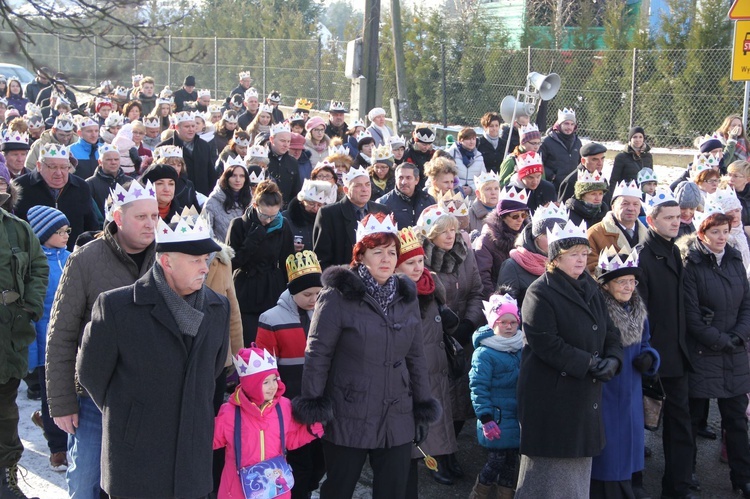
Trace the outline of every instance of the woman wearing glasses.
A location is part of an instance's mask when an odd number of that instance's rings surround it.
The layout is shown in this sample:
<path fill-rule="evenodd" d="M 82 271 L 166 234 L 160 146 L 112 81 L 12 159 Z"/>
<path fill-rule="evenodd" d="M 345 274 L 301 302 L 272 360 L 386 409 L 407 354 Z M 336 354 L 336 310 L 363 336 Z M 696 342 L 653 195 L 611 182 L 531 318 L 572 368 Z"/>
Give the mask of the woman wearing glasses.
<path fill-rule="evenodd" d="M 488 215 L 481 234 L 473 243 L 474 253 L 483 287 L 483 298 L 488 299 L 496 291 L 500 269 L 504 261 L 510 257 L 510 253 L 518 236 L 529 221 L 529 211 L 527 205 L 523 202 L 507 198 L 512 194 L 518 196 L 518 192 L 510 187 L 501 193 L 501 199 L 494 210 Z"/>
<path fill-rule="evenodd" d="M 280 212 L 283 202 L 282 195 L 277 185 L 271 180 L 264 180 L 256 187 L 252 203 L 241 217 L 233 219 L 230 223 L 226 241 L 235 253 L 232 262 L 235 288 L 242 318 L 244 343 L 246 347 L 255 341 L 259 317 L 264 312 L 275 306 L 278 299 L 286 287 L 285 259 L 294 252 L 292 231 Z"/>

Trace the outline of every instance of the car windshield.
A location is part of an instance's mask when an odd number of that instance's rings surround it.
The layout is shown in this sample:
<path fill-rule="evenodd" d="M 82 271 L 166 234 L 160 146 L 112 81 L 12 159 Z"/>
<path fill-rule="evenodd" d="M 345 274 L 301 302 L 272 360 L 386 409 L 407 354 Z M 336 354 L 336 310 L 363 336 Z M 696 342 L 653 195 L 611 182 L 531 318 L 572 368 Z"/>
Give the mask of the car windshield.
<path fill-rule="evenodd" d="M 0 74 L 3 74 L 7 78 L 16 76 L 20 80 L 23 85 L 27 84 L 34 80 L 34 75 L 23 67 L 0 64 Z"/>

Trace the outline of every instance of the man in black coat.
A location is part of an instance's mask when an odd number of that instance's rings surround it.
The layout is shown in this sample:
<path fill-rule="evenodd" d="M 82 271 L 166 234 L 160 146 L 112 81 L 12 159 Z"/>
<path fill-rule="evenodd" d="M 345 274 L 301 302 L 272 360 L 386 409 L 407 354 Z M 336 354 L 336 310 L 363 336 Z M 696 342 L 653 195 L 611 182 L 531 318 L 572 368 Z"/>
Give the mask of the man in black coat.
<path fill-rule="evenodd" d="M 30 103 L 35 103 L 38 95 L 42 89 L 47 87 L 51 84 L 49 78 L 53 72 L 48 67 L 42 67 L 36 70 L 37 75 L 34 80 L 27 85 L 23 95 Z"/>
<path fill-rule="evenodd" d="M 190 75 L 184 79 L 183 87 L 180 89 L 174 92 L 173 96 L 175 108 L 175 112 L 179 112 L 184 110 L 184 103 L 197 101 L 197 92 L 195 89 L 196 84 L 194 76 Z"/>
<path fill-rule="evenodd" d="M 323 268 L 335 265 L 351 264 L 353 247 L 356 242 L 356 232 L 357 224 L 369 213 L 391 213 L 388 207 L 375 202 L 369 201 L 371 194 L 371 185 L 370 178 L 366 170 L 361 167 L 356 169 L 352 168 L 344 177 L 344 191 L 346 195 L 341 201 L 321 208 L 317 214 L 313 229 L 313 247 Z"/>
<path fill-rule="evenodd" d="M 436 200 L 426 192 L 416 187 L 420 181 L 419 170 L 416 165 L 409 163 L 402 163 L 395 169 L 396 187 L 375 201 L 387 207 L 393 213 L 398 229 L 415 226 L 423 210 L 429 206 L 436 204 Z"/>
<path fill-rule="evenodd" d="M 208 197 L 215 186 L 217 178 L 215 169 L 211 159 L 211 149 L 208 143 L 199 137 L 196 132 L 197 128 L 194 114 L 189 112 L 183 112 L 175 114 L 176 128 L 174 135 L 157 146 L 172 145 L 181 147 L 183 152 L 183 158 L 185 162 L 189 180 L 193 181 L 196 191 Z"/>
<path fill-rule="evenodd" d="M 26 221 L 28 210 L 34 205 L 43 205 L 56 208 L 64 213 L 70 222 L 71 233 L 67 245 L 69 251 L 73 250 L 76 238 L 85 231 L 97 230 L 100 228 L 93 210 L 93 201 L 89 187 L 83 179 L 71 174 L 70 154 L 67 147 L 57 144 L 49 143 L 42 146 L 36 171 L 15 179 L 11 182 L 21 190 L 20 198 L 15 207 L 15 214 Z"/>
<path fill-rule="evenodd" d="M 77 360 L 79 380 L 102 413 L 102 487 L 111 497 L 205 497 L 212 491 L 213 429 L 214 418 L 213 399 L 216 378 L 224 368 L 228 348 L 229 306 L 228 300 L 205 286 L 208 255 L 221 249 L 209 236 L 209 230 L 201 220 L 184 232 L 178 229 L 174 232 L 161 220 L 157 232 L 157 263 L 133 285 L 101 293 L 94 304 L 90 323 L 86 326 Z"/>
<path fill-rule="evenodd" d="M 288 203 L 300 192 L 302 185 L 302 181 L 299 175 L 299 168 L 297 160 L 289 154 L 292 135 L 289 129 L 288 125 L 275 125 L 271 131 L 269 153 L 268 152 L 269 162 L 266 172 L 266 177 L 274 180 L 277 184 L 282 194 L 283 200 L 283 209 L 287 209 Z"/>
<path fill-rule="evenodd" d="M 607 148 L 602 144 L 594 142 L 589 142 L 579 150 L 581 157 L 579 166 L 564 178 L 560 185 L 558 191 L 558 201 L 563 204 L 575 195 L 575 186 L 578 176 L 578 172 L 586 170 L 590 173 L 597 171 L 601 173 Z"/>
<path fill-rule="evenodd" d="M 245 92 L 249 89 L 251 84 L 253 80 L 252 79 L 249 71 L 241 71 L 238 75 L 238 86 L 233 89 L 230 93 L 230 97 L 233 95 L 243 95 L 244 97 Z"/>
<path fill-rule="evenodd" d="M 76 95 L 66 87 L 67 83 L 65 73 L 58 72 L 54 76 L 50 85 L 40 90 L 36 98 L 35 103 L 41 107 L 50 106 L 50 100 L 53 90 L 62 95 L 70 102 L 71 109 L 77 109 Z"/>
<path fill-rule="evenodd" d="M 411 163 L 418 167 L 420 179 L 418 186 L 419 191 L 423 189 L 426 181 L 425 168 L 425 164 L 432 159 L 434 151 L 433 145 L 435 138 L 435 133 L 430 127 L 419 127 L 414 130 L 411 139 L 407 142 L 404 154 L 402 158 L 402 163 Z"/>
<path fill-rule="evenodd" d="M 346 109 L 342 101 L 331 101 L 329 108 L 329 121 L 326 127 L 325 133 L 330 138 L 338 137 L 346 141 L 347 136 L 348 126 L 345 120 Z"/>
<path fill-rule="evenodd" d="M 555 190 L 559 189 L 560 184 L 567 175 L 574 170 L 580 162 L 580 154 L 581 142 L 576 133 L 576 116 L 574 110 L 566 108 L 558 111 L 558 118 L 543 140 L 539 151 L 542 155 L 544 163 L 545 178 L 554 184 Z"/>
<path fill-rule="evenodd" d="M 116 185 L 124 185 L 133 181 L 133 178 L 125 174 L 120 166 L 120 158 L 118 149 L 110 144 L 103 144 L 99 149 L 99 154 L 98 165 L 93 175 L 85 180 L 91 190 L 92 197 L 100 213 L 102 220 L 106 217 L 106 210 L 105 206 L 107 198 Z"/>
<path fill-rule="evenodd" d="M 244 130 L 247 129 L 248 125 L 252 122 L 258 113 L 260 104 L 257 90 L 254 88 L 250 88 L 244 92 L 243 97 L 244 112 L 241 113 L 238 118 L 238 127 Z"/>
<path fill-rule="evenodd" d="M 695 497 L 690 490 L 694 448 L 688 399 L 688 372 L 692 370 L 686 342 L 686 329 L 684 303 L 683 266 L 679 250 L 674 244 L 680 225 L 680 208 L 676 201 L 670 200 L 653 208 L 647 216 L 647 221 L 650 228 L 643 244 L 639 264 L 642 274 L 637 288 L 648 310 L 651 339 L 651 346 L 657 350 L 661 359 L 659 373 L 666 396 L 663 411 L 663 439 L 665 470 L 662 479 L 662 497 L 689 498 Z"/>

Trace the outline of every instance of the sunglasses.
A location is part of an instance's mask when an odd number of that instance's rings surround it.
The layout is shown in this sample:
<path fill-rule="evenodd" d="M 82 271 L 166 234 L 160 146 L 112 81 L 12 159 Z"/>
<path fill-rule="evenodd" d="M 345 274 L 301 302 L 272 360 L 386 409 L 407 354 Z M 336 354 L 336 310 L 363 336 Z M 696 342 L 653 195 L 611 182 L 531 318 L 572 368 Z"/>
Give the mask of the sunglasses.
<path fill-rule="evenodd" d="M 524 212 L 516 212 L 506 216 L 510 217 L 509 218 L 516 221 L 520 219 L 524 220 L 528 218 L 528 213 Z"/>

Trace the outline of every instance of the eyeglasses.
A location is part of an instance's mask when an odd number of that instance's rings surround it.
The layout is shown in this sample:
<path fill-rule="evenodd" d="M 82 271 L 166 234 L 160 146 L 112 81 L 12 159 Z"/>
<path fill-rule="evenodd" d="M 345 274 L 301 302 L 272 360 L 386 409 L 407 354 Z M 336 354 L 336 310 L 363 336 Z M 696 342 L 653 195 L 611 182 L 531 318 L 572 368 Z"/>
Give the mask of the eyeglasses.
<path fill-rule="evenodd" d="M 706 180 L 705 183 L 713 185 L 718 185 L 719 181 L 719 179 L 709 179 L 711 180 Z"/>
<path fill-rule="evenodd" d="M 509 215 L 507 215 L 510 219 L 515 220 L 523 219 L 524 220 L 528 217 L 528 213 L 526 212 L 517 212 Z"/>
<path fill-rule="evenodd" d="M 325 132 L 325 128 L 324 127 L 322 128 L 315 128 L 311 131 L 319 133 L 323 133 Z"/>
<path fill-rule="evenodd" d="M 539 146 L 541 145 L 541 141 L 529 141 L 531 142 L 526 142 L 526 144 L 534 146 Z"/>
<path fill-rule="evenodd" d="M 43 165 L 48 169 L 54 172 L 57 171 L 64 172 L 62 171 L 67 171 L 70 169 L 70 165 L 62 166 L 51 166 L 47 163 L 46 162 L 42 162 Z"/>
<path fill-rule="evenodd" d="M 616 279 L 611 281 L 612 282 L 619 286 L 624 287 L 637 287 L 640 281 L 636 280 L 622 279 Z"/>
<path fill-rule="evenodd" d="M 518 326 L 519 322 L 514 320 L 510 321 L 499 321 L 495 324 L 499 324 L 504 327 L 508 328 L 512 327 L 514 328 Z"/>
<path fill-rule="evenodd" d="M 256 207 L 256 211 L 260 220 L 271 220 L 275 218 L 278 214 L 278 211 L 276 214 L 272 215 L 268 215 L 263 213 L 258 209 Z"/>
<path fill-rule="evenodd" d="M 316 176 L 316 180 L 323 180 L 330 181 L 334 179 L 335 178 L 331 175 L 330 174 L 326 175 L 320 175 L 320 174 Z"/>
<path fill-rule="evenodd" d="M 60 230 L 56 231 L 55 234 L 62 237 L 62 236 L 69 235 L 71 234 L 72 230 L 71 228 L 66 228 L 68 229 Z"/>

